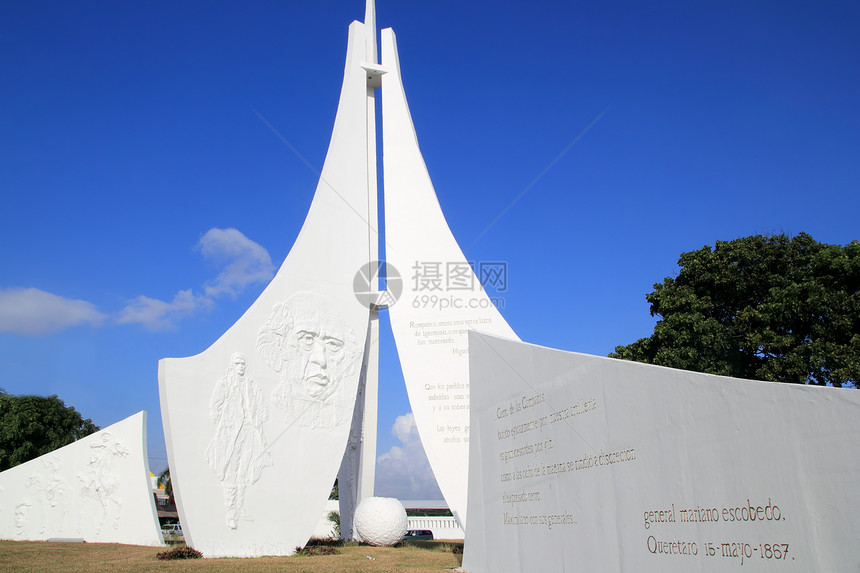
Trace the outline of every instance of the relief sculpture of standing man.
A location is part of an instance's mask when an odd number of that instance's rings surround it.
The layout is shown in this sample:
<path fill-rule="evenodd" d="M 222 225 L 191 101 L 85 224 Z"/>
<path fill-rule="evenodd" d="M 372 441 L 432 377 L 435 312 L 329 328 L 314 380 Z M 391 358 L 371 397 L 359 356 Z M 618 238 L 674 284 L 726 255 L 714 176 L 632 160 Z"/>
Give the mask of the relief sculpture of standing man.
<path fill-rule="evenodd" d="M 231 529 L 236 529 L 240 518 L 250 521 L 254 520 L 244 512 L 244 496 L 246 486 L 254 483 L 260 478 L 263 468 L 272 464 L 262 425 L 268 418 L 268 412 L 263 393 L 257 384 L 246 375 L 247 366 L 245 354 L 233 353 L 225 376 L 217 381 L 209 402 L 210 414 L 216 426 L 216 432 L 205 453 L 207 462 L 222 483 L 226 513 L 226 524 Z"/>

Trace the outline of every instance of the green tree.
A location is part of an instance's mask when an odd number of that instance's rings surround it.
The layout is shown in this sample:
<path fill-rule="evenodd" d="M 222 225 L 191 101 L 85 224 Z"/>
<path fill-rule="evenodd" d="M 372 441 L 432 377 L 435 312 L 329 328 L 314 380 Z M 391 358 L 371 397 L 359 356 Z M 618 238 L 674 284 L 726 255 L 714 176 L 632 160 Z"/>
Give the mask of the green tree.
<path fill-rule="evenodd" d="M 163 485 L 165 489 L 165 493 L 168 497 L 168 502 L 171 504 L 175 504 L 174 494 L 170 474 L 170 470 L 167 466 L 157 477 L 156 485 L 161 486 Z"/>
<path fill-rule="evenodd" d="M 55 395 L 48 397 L 11 395 L 0 391 L 0 472 L 60 448 L 99 430 L 90 419 L 85 419 L 72 407 L 68 407 Z"/>
<path fill-rule="evenodd" d="M 332 522 L 334 525 L 334 531 L 335 537 L 339 539 L 341 535 L 340 517 L 339 512 L 335 511 L 330 511 L 327 517 L 328 521 Z"/>
<path fill-rule="evenodd" d="M 805 232 L 791 238 L 785 235 L 755 236 L 717 242 L 715 246 L 680 254 L 678 275 L 655 284 L 654 291 L 645 297 L 651 305 L 651 315 L 660 317 L 651 336 L 625 346 L 617 346 L 611 357 L 736 377 L 784 382 L 857 387 L 860 380 L 860 242 L 854 241 L 844 246 L 819 243 Z"/>

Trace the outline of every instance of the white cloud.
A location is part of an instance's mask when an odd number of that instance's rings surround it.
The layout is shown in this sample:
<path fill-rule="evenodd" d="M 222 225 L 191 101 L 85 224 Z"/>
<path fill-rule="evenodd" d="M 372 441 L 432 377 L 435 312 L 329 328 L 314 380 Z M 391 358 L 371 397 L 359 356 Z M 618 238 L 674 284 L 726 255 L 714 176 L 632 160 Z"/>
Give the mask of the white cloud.
<path fill-rule="evenodd" d="M 235 228 L 224 229 L 212 228 L 204 234 L 197 246 L 204 257 L 220 265 L 224 265 L 218 276 L 204 288 L 206 297 L 215 298 L 226 294 L 234 296 L 251 284 L 268 282 L 274 275 L 275 269 L 269 254 L 265 248 L 248 238 Z"/>
<path fill-rule="evenodd" d="M 251 284 L 268 282 L 274 275 L 275 269 L 267 250 L 235 229 L 212 228 L 203 235 L 196 247 L 205 258 L 212 261 L 221 268 L 219 275 L 203 287 L 203 294 L 195 294 L 191 289 L 179 291 L 170 302 L 141 295 L 131 300 L 125 308 L 115 314 L 114 321 L 119 324 L 141 324 L 152 330 L 163 330 L 173 327 L 177 321 L 198 311 L 211 309 L 216 298 L 226 295 L 235 296 Z M 107 317 L 90 302 L 65 298 L 34 288 L 14 287 L 0 290 L 0 331 L 28 335 L 48 334 L 81 324 L 101 324 Z"/>
<path fill-rule="evenodd" d="M 141 295 L 136 298 L 117 315 L 116 320 L 119 324 L 139 323 L 152 330 L 164 330 L 173 327 L 178 319 L 192 314 L 199 309 L 208 309 L 213 304 L 210 300 L 203 296 L 193 294 L 191 288 L 177 293 L 171 302 L 166 302 Z"/>
<path fill-rule="evenodd" d="M 417 438 L 417 426 L 416 426 L 413 413 L 409 413 L 397 417 L 391 431 L 393 436 L 402 442 L 407 443 L 410 437 L 414 432 Z"/>
<path fill-rule="evenodd" d="M 441 499 L 442 496 L 431 469 L 418 433 L 412 412 L 397 417 L 392 427 L 392 434 L 401 442 L 402 446 L 393 446 L 389 451 L 377 457 L 375 492 L 378 496 L 395 497 L 401 499 Z"/>
<path fill-rule="evenodd" d="M 115 318 L 118 324 L 140 323 L 150 330 L 164 330 L 173 327 L 179 319 L 189 316 L 197 311 L 210 309 L 217 298 L 226 295 L 235 296 L 249 285 L 270 280 L 274 274 L 274 266 L 266 249 L 234 228 L 223 229 L 212 228 L 203 235 L 196 247 L 204 257 L 216 263 L 222 269 L 217 277 L 205 285 L 202 294 L 196 294 L 190 289 L 178 292 L 170 303 L 141 295 L 132 300 Z"/>
<path fill-rule="evenodd" d="M 0 332 L 8 332 L 29 335 L 41 335 L 48 334 L 81 324 L 100 324 L 106 317 L 91 302 L 69 299 L 34 288 L 14 288 L 0 289 Z"/>

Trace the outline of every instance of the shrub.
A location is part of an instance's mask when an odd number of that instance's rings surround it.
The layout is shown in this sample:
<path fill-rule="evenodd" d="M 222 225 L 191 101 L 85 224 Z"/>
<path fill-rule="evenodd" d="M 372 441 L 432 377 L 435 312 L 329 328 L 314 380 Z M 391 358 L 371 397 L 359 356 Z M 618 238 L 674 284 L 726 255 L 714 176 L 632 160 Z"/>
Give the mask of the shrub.
<path fill-rule="evenodd" d="M 170 550 L 158 553 L 157 558 L 161 560 L 190 559 L 198 559 L 203 557 L 202 553 L 190 547 L 183 546 L 181 547 L 176 547 Z"/>
<path fill-rule="evenodd" d="M 341 536 L 340 516 L 337 511 L 330 511 L 328 515 L 328 520 L 335 524 L 334 528 L 335 536 L 339 540 Z"/>
<path fill-rule="evenodd" d="M 298 556 L 333 555 L 337 553 L 337 551 L 335 547 L 327 545 L 309 545 L 303 548 L 296 547 L 295 555 Z"/>

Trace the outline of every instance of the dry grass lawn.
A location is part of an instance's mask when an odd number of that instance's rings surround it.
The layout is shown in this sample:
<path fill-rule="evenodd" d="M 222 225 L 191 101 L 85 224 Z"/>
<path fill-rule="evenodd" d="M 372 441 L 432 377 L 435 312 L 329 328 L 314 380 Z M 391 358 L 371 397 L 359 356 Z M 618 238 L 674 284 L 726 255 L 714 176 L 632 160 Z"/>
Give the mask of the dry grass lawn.
<path fill-rule="evenodd" d="M 195 572 L 253 573 L 272 572 L 298 573 L 385 572 L 438 573 L 459 567 L 463 556 L 454 552 L 454 548 L 461 548 L 463 544 L 443 544 L 431 542 L 390 548 L 350 545 L 338 547 L 336 555 L 326 555 L 258 558 L 250 559 L 199 559 L 162 561 L 155 555 L 168 549 L 112 544 L 0 541 L 0 571 L 9 572 L 59 573 L 168 572 L 178 573 Z"/>

